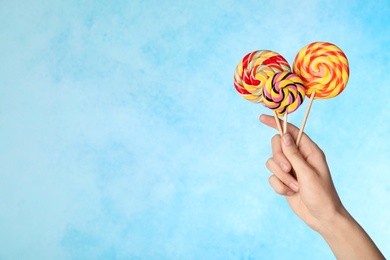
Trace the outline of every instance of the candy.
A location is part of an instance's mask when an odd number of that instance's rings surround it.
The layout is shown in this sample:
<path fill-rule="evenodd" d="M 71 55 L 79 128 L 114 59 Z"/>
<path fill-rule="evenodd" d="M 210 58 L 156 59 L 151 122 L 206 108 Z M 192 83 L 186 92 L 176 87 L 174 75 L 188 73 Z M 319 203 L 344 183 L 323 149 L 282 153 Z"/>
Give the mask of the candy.
<path fill-rule="evenodd" d="M 240 95 L 251 102 L 260 103 L 270 108 L 274 111 L 274 116 L 279 132 L 283 133 L 278 116 L 285 115 L 284 124 L 284 132 L 287 132 L 287 115 L 296 110 L 303 101 L 305 94 L 305 89 L 302 82 L 299 77 L 291 73 L 291 69 L 287 61 L 278 53 L 267 50 L 253 51 L 245 56 L 236 67 L 234 78 L 234 86 Z"/>
<path fill-rule="evenodd" d="M 276 74 L 285 71 L 290 72 L 291 70 L 287 61 L 278 53 L 267 50 L 263 50 L 259 51 L 255 51 L 248 54 L 240 61 L 236 68 L 234 78 L 234 85 L 239 94 L 246 99 L 252 102 L 259 103 L 263 103 L 263 88 L 266 84 L 266 82 Z"/>
<path fill-rule="evenodd" d="M 274 74 L 271 79 L 267 81 L 263 89 L 263 101 L 264 105 L 273 110 L 280 116 L 285 114 L 286 112 L 289 114 L 295 111 L 302 103 L 305 97 L 305 88 L 300 78 L 296 75 L 287 71 L 285 71 L 280 73 Z"/>
<path fill-rule="evenodd" d="M 306 89 L 306 94 L 309 98 L 314 91 L 314 99 L 326 99 L 334 97 L 341 93 L 345 88 L 347 84 L 349 76 L 349 69 L 347 57 L 345 55 L 338 47 L 333 44 L 325 42 L 314 42 L 301 49 L 295 58 L 293 66 L 293 70 L 302 80 Z"/>
<path fill-rule="evenodd" d="M 309 103 L 297 138 L 296 145 L 299 146 L 299 145 L 312 103 L 314 99 L 326 99 L 334 97 L 340 94 L 346 87 L 349 77 L 349 66 L 347 58 L 343 52 L 335 45 L 327 42 L 314 42 L 301 49 L 295 58 L 293 66 L 293 70 L 302 80 L 306 89 L 306 95 L 310 97 Z"/>

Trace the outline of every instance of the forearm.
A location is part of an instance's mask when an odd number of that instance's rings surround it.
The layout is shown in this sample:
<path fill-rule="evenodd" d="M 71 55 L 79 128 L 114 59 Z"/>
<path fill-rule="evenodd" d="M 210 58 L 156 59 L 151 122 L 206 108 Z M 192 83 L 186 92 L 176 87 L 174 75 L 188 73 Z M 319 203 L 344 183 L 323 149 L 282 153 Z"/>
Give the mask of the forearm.
<path fill-rule="evenodd" d="M 346 259 L 385 259 L 384 257 L 368 235 L 346 210 L 337 214 L 329 221 L 324 226 L 320 233 L 330 247 L 337 259 L 341 260 Z"/>

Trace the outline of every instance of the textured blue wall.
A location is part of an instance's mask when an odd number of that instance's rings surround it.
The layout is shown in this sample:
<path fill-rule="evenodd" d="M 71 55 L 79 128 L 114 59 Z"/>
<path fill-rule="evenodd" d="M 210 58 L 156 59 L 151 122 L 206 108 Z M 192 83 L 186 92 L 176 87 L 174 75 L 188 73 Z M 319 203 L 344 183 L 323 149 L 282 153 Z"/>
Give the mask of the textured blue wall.
<path fill-rule="evenodd" d="M 244 55 L 256 49 L 269 49 L 280 52 L 291 64 L 298 50 L 312 41 L 329 41 L 339 46 L 349 58 L 351 73 L 350 81 L 345 91 L 335 99 L 315 101 L 305 130 L 323 149 L 327 156 L 336 186 L 345 205 L 376 242 L 386 256 L 390 256 L 389 233 L 390 178 L 389 169 L 390 143 L 390 89 L 389 85 L 390 5 L 389 1 L 235 1 L 231 0 L 201 1 L 106 1 L 13 0 L 0 3 L 0 259 L 332 259 L 332 253 L 319 235 L 309 229 L 292 213 L 283 197 L 277 196 L 269 186 L 265 161 L 270 157 L 270 139 L 276 132 L 259 124 L 258 115 L 270 112 L 263 107 L 246 101 L 235 92 L 233 85 L 234 68 Z M 290 115 L 290 122 L 300 125 L 304 108 Z"/>

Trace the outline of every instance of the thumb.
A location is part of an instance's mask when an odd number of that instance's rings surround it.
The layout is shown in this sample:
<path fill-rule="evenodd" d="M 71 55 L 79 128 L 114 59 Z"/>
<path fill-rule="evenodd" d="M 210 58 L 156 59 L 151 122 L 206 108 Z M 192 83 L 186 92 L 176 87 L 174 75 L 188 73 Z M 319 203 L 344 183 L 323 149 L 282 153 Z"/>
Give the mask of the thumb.
<path fill-rule="evenodd" d="M 287 158 L 290 162 L 297 175 L 298 178 L 305 174 L 306 173 L 313 170 L 303 157 L 301 153 L 299 151 L 295 143 L 295 142 L 290 134 L 287 133 L 282 136 L 282 148 L 283 152 Z"/>

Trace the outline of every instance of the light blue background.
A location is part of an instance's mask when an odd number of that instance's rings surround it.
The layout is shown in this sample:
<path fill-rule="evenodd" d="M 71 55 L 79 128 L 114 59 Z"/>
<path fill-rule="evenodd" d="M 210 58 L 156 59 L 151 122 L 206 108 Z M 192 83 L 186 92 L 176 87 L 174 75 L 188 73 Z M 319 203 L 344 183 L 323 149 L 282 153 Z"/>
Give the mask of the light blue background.
<path fill-rule="evenodd" d="M 351 75 L 347 89 L 335 99 L 315 101 L 305 131 L 325 150 L 337 189 L 346 207 L 367 231 L 386 256 L 390 257 L 389 233 L 390 177 L 389 171 L 390 141 L 389 113 L 390 109 L 390 1 L 235 1 L 231 0 L 201 1 L 120 1 L 0 0 L 0 259 L 333 259 L 332 253 L 320 236 L 308 228 L 292 213 L 284 199 L 274 193 L 267 180 L 270 174 L 264 164 L 270 156 L 270 139 L 276 132 L 260 124 L 257 116 L 270 110 L 240 98 L 233 86 L 234 69 L 244 54 L 259 49 L 269 49 L 280 52 L 291 64 L 298 50 L 312 41 L 329 41 L 339 46 L 349 58 Z M 302 108 L 289 117 L 289 122 L 300 125 L 304 112 Z"/>

